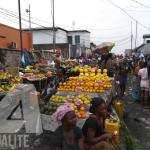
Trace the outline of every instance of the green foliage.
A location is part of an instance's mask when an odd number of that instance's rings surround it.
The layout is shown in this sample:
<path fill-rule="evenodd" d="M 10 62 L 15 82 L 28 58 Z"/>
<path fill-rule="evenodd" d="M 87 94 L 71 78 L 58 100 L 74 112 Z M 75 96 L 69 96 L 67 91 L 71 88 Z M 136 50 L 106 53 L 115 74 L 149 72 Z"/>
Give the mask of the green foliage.
<path fill-rule="evenodd" d="M 121 122 L 122 130 L 125 141 L 125 146 L 126 148 L 124 149 L 129 150 L 138 150 L 139 149 L 137 144 L 135 144 L 135 141 L 134 143 L 133 138 L 130 131 L 129 130 L 127 126 L 123 120 L 121 120 Z"/>

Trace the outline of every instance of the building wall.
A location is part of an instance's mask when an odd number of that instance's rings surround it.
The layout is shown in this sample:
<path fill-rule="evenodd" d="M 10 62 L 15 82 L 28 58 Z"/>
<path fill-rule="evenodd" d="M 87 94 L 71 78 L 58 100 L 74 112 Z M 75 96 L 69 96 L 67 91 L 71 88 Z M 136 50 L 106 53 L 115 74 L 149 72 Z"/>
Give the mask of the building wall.
<path fill-rule="evenodd" d="M 127 56 L 131 56 L 131 52 L 132 53 L 130 49 L 126 49 L 125 52 L 126 57 Z"/>
<path fill-rule="evenodd" d="M 10 49 L 0 48 L 0 68 L 1 66 L 4 67 L 10 67 L 10 68 L 12 71 L 14 70 L 15 72 L 15 67 L 20 65 L 21 53 L 22 52 L 18 50 Z M 41 54 L 37 51 L 32 52 L 34 53 L 34 57 L 35 61 L 38 61 L 41 56 Z"/>
<path fill-rule="evenodd" d="M 73 43 L 71 44 L 75 45 L 75 36 L 79 35 L 80 37 L 80 46 L 83 47 L 90 48 L 90 33 L 88 32 L 68 32 L 68 36 L 72 36 L 72 41 Z"/>
<path fill-rule="evenodd" d="M 0 24 L 0 47 L 7 48 L 8 48 L 11 42 L 15 42 L 17 44 L 17 48 L 15 49 L 21 49 L 20 44 L 20 34 L 19 30 L 2 24 Z M 23 42 L 23 48 L 30 49 L 32 48 L 32 34 L 29 32 L 22 32 Z M 5 38 L 2 38 L 3 37 Z"/>
<path fill-rule="evenodd" d="M 51 30 L 36 30 L 38 31 L 33 31 L 33 44 L 52 44 L 53 42 L 53 31 Z M 56 44 L 61 44 L 59 43 L 63 44 L 67 43 L 67 32 L 63 31 L 59 29 L 56 31 Z"/>

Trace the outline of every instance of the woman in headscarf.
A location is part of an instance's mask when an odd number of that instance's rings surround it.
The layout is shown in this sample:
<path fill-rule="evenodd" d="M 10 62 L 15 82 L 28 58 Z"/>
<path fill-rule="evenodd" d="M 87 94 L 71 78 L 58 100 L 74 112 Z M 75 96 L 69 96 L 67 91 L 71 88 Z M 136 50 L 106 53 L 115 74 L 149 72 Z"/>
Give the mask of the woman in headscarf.
<path fill-rule="evenodd" d="M 107 109 L 105 101 L 102 98 L 98 97 L 93 99 L 91 103 L 90 111 L 92 114 L 85 122 L 85 123 L 82 129 L 83 134 L 84 138 L 85 149 L 88 150 L 111 150 L 113 149 L 111 144 L 107 142 L 113 138 L 114 134 L 106 133 L 104 131 L 104 121 L 107 114 Z"/>
<path fill-rule="evenodd" d="M 51 145 L 52 145 L 51 149 L 54 150 L 84 150 L 84 148 L 82 136 L 82 132 L 77 126 L 76 128 L 76 123 L 77 119 L 76 115 L 74 111 L 69 105 L 70 104 L 67 104 L 60 106 L 54 114 L 53 117 L 61 124 L 56 130 L 53 134 L 51 140 Z"/>

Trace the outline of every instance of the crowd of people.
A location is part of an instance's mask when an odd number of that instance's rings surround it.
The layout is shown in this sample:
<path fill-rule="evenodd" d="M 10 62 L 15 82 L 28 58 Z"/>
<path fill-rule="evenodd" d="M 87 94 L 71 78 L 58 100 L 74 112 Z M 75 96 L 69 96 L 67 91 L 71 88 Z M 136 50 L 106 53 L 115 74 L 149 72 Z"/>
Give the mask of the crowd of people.
<path fill-rule="evenodd" d="M 108 112 L 107 106 L 105 102 L 101 97 L 97 97 L 92 99 L 91 105 L 89 110 L 91 114 L 86 120 L 81 130 L 77 125 L 76 127 L 77 117 L 74 110 L 67 104 L 61 105 L 53 115 L 53 117 L 57 120 L 60 125 L 52 135 L 51 140 L 51 149 L 54 150 L 113 150 L 118 145 L 114 141 L 115 133 L 106 133 L 104 130 L 104 123 L 105 119 L 109 113 Z M 127 82 L 131 84 L 132 88 L 132 97 L 135 102 L 141 102 L 143 106 L 149 105 L 150 80 L 150 63 L 149 58 L 142 60 L 138 58 L 133 58 L 132 60 L 122 56 L 116 56 L 110 53 L 108 55 L 104 55 L 95 59 L 96 61 L 94 67 L 103 69 L 106 68 L 110 77 L 114 77 L 115 81 L 116 97 L 122 98 L 126 94 Z M 58 86 L 56 85 L 61 81 L 65 81 L 67 80 L 63 72 L 64 72 L 63 68 L 58 67 L 57 79 L 55 81 L 54 85 Z M 77 61 L 80 63 L 89 64 L 93 61 L 91 57 L 87 58 L 80 57 Z"/>

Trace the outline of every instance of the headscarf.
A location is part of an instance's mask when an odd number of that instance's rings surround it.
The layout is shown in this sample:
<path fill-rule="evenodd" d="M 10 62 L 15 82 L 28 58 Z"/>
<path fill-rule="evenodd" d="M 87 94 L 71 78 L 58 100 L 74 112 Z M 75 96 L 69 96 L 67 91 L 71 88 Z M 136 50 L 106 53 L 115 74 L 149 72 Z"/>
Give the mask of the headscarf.
<path fill-rule="evenodd" d="M 71 108 L 70 104 L 67 104 L 66 102 L 66 104 L 59 106 L 56 111 L 53 115 L 54 116 L 52 116 L 54 120 L 56 120 L 60 125 L 61 123 L 61 121 L 68 112 L 70 112 L 74 111 L 73 108 Z"/>

